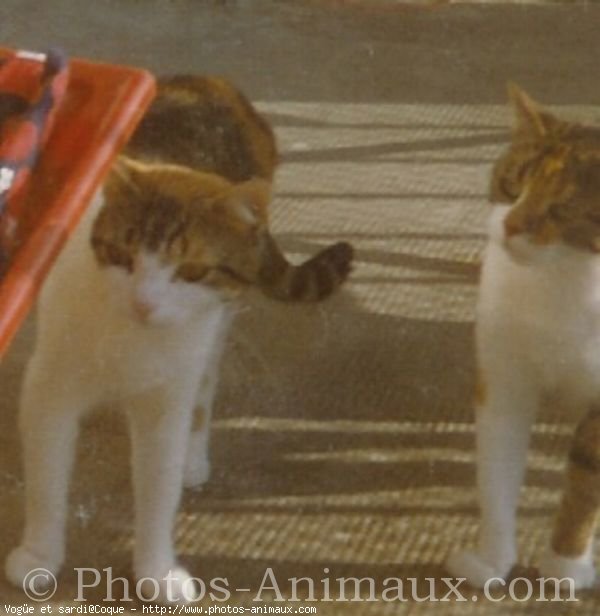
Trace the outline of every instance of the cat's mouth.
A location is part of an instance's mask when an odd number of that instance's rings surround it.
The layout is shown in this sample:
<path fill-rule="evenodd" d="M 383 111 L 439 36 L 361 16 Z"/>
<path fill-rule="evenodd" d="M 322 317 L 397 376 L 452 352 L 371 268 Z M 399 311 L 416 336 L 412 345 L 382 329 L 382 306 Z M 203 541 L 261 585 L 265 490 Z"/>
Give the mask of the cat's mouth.
<path fill-rule="evenodd" d="M 490 230 L 491 237 L 498 244 L 514 263 L 525 266 L 550 258 L 554 251 L 557 242 L 549 242 L 541 241 L 535 236 L 523 230 L 516 232 L 507 228 L 506 219 L 511 210 L 510 207 L 502 206 L 498 206 L 493 215 Z"/>

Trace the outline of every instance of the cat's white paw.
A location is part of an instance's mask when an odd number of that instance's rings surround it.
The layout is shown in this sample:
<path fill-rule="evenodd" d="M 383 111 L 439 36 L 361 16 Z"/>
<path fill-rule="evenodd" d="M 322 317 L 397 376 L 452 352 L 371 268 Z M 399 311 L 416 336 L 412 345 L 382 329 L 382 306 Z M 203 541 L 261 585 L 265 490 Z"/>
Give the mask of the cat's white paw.
<path fill-rule="evenodd" d="M 593 587 L 596 579 L 596 570 L 591 555 L 587 554 L 576 558 L 570 558 L 558 555 L 553 552 L 548 552 L 542 559 L 539 566 L 539 572 L 543 578 L 552 578 L 563 580 L 560 586 L 566 589 L 572 588 L 573 590 Z"/>
<path fill-rule="evenodd" d="M 8 556 L 5 563 L 5 571 L 7 579 L 14 585 L 20 588 L 25 588 L 25 584 L 29 585 L 30 590 L 41 593 L 55 583 L 55 577 L 60 569 L 61 564 L 59 559 L 54 560 L 43 558 L 34 553 L 24 546 L 19 546 L 12 551 Z"/>
<path fill-rule="evenodd" d="M 206 459 L 203 460 L 199 459 L 193 459 L 186 462 L 183 479 L 184 487 L 190 489 L 197 489 L 202 487 L 208 480 L 210 476 L 210 461 Z"/>
<path fill-rule="evenodd" d="M 202 598 L 197 581 L 182 567 L 174 567 L 163 573 L 162 571 L 160 575 L 150 575 L 138 576 L 140 594 L 142 599 L 163 604 L 175 604 L 186 605 L 195 602 Z"/>
<path fill-rule="evenodd" d="M 495 582 L 497 583 L 506 580 L 514 564 L 512 559 L 497 560 L 499 562 L 490 562 L 475 551 L 460 551 L 451 555 L 446 562 L 446 568 L 454 577 L 463 578 L 473 587 L 479 589 L 483 589 L 487 585 L 493 587 Z"/>
<path fill-rule="evenodd" d="M 183 482 L 185 488 L 193 488 L 197 489 L 203 486 L 208 480 L 210 476 L 211 468 L 206 446 L 199 442 L 192 441 L 188 447 L 185 464 Z"/>

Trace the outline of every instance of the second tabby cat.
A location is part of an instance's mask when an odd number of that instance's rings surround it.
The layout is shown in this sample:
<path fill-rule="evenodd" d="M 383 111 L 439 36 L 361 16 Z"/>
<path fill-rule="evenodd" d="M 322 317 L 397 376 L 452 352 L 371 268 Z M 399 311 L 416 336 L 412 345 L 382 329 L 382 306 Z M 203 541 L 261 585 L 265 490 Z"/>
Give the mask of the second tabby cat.
<path fill-rule="evenodd" d="M 570 578 L 576 588 L 594 584 L 593 539 L 600 506 L 600 130 L 564 121 L 539 106 L 517 87 L 512 87 L 511 96 L 517 119 L 510 147 L 494 166 L 490 198 L 495 203 L 490 222 L 489 238 L 483 265 L 477 320 L 477 356 L 479 367 L 476 420 L 478 488 L 481 513 L 480 538 L 475 550 L 454 554 L 447 564 L 454 575 L 466 578 L 477 588 L 506 577 L 517 560 L 516 531 L 516 507 L 525 469 L 530 430 L 541 400 L 551 394 L 560 396 L 574 419 L 580 420 L 570 448 L 566 485 L 548 551 L 540 567 L 543 577 Z"/>
<path fill-rule="evenodd" d="M 7 578 L 20 587 L 29 572 L 41 567 L 56 575 L 64 562 L 69 478 L 73 462 L 79 421 L 83 414 L 103 404 L 119 404 L 128 415 L 132 439 L 132 460 L 136 523 L 133 570 L 137 579 L 150 578 L 160 585 L 157 597 L 154 582 L 142 584 L 142 592 L 158 601 L 191 602 L 199 592 L 188 572 L 177 564 L 171 533 L 182 485 L 198 486 L 209 476 L 208 442 L 211 408 L 217 381 L 219 357 L 232 316 L 232 302 L 246 287 L 255 286 L 274 298 L 291 301 L 320 300 L 335 290 L 349 274 L 352 248 L 343 242 L 326 248 L 301 265 L 290 266 L 269 231 L 267 210 L 277 154 L 272 130 L 237 89 L 217 78 L 177 77 L 161 82 L 158 96 L 129 145 L 50 274 L 41 294 L 36 346 L 24 377 L 20 413 L 25 479 L 25 528 L 21 544 L 7 557 Z"/>

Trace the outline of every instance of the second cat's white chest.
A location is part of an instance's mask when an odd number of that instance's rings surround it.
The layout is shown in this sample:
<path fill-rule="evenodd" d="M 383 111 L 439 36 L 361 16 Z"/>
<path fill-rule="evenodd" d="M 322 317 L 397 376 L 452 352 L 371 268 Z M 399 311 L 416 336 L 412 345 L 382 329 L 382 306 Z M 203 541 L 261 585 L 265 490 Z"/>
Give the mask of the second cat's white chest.
<path fill-rule="evenodd" d="M 497 213 L 492 219 L 492 232 L 483 263 L 477 323 L 478 352 L 487 355 L 494 366 L 494 353 L 502 356 L 501 364 L 508 357 L 517 366 L 529 370 L 544 388 L 564 390 L 585 398 L 596 397 L 600 391 L 600 257 L 563 247 L 544 248 L 528 262 L 519 262 L 510 255 L 494 233 L 494 228 L 501 220 Z"/>

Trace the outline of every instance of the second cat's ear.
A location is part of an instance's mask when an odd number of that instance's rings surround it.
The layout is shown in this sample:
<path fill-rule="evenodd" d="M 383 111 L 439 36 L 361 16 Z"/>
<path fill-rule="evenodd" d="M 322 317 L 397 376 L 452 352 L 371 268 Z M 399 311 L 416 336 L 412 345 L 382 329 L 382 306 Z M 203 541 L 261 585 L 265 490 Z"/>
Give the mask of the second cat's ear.
<path fill-rule="evenodd" d="M 544 109 L 527 94 L 527 93 L 514 83 L 508 83 L 508 94 L 514 110 L 516 118 L 516 131 L 527 133 L 535 137 L 543 137 L 561 122 L 552 114 Z"/>
<path fill-rule="evenodd" d="M 228 206 L 231 212 L 243 223 L 250 226 L 260 227 L 266 225 L 268 221 L 268 206 L 270 201 L 271 191 L 271 186 L 269 182 L 259 178 L 254 178 L 233 187 L 232 191 L 228 199 Z"/>

